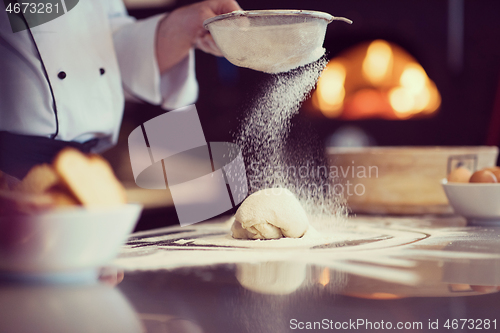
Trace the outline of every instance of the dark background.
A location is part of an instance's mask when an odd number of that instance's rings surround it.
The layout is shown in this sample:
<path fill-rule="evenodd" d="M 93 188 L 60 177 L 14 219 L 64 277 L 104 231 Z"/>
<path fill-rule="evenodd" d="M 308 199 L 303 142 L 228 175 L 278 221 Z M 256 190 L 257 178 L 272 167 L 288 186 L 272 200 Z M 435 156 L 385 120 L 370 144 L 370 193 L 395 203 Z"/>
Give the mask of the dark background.
<path fill-rule="evenodd" d="M 328 58 L 332 58 L 348 48 L 362 42 L 377 39 L 384 39 L 402 47 L 420 62 L 430 79 L 434 81 L 442 97 L 441 107 L 435 117 L 393 121 L 378 119 L 354 121 L 331 119 L 302 110 L 293 120 L 293 128 L 290 136 L 292 140 L 314 142 L 320 146 L 339 128 L 351 125 L 361 128 L 380 146 L 421 145 L 485 145 L 490 131 L 490 124 L 500 77 L 500 1 L 496 0 L 352 0 L 348 1 L 328 0 L 313 1 L 279 0 L 239 0 L 242 9 L 302 9 L 324 11 L 336 16 L 344 16 L 355 21 L 351 26 L 337 21 L 329 25 L 324 44 Z M 233 141 L 233 135 L 238 129 L 239 121 L 248 111 L 250 102 L 258 98 L 257 92 L 271 75 L 234 66 L 224 59 L 196 51 L 196 71 L 200 89 L 199 99 L 196 104 L 207 141 Z M 125 181 L 133 181 L 127 153 L 127 139 L 130 132 L 142 123 L 164 112 L 161 107 L 127 102 L 119 144 L 105 155 L 115 167 L 118 177 Z M 175 209 L 171 206 L 167 211 L 145 211 L 138 228 L 143 229 L 177 223 Z M 197 1 L 178 1 L 172 6 L 160 8 L 129 10 L 130 14 L 140 19 L 156 14 L 171 11 L 177 7 L 190 4 Z M 449 53 L 449 33 L 459 34 L 463 29 L 463 47 Z M 452 66 L 449 60 L 450 56 L 464 60 Z M 450 16 L 452 22 L 458 22 L 456 28 L 449 30 Z M 500 122 L 492 126 L 493 131 L 500 131 Z M 458 14 L 451 15 L 450 8 L 458 9 Z M 497 146 L 500 142 L 488 142 Z"/>
<path fill-rule="evenodd" d="M 441 108 L 434 118 L 403 121 L 372 120 L 352 121 L 330 119 L 301 112 L 295 122 L 311 128 L 323 139 L 340 127 L 351 123 L 363 129 L 374 138 L 377 145 L 485 145 L 499 79 L 500 59 L 500 2 L 496 0 L 404 0 L 362 0 L 340 1 L 331 0 L 311 1 L 280 1 L 242 0 L 238 3 L 244 9 L 303 9 L 324 11 L 336 16 L 344 16 L 354 20 L 353 26 L 337 22 L 329 24 L 324 45 L 329 58 L 333 58 L 342 51 L 360 42 L 378 39 L 394 42 L 405 49 L 418 60 L 438 87 L 442 98 Z M 257 97 L 256 91 L 270 75 L 234 66 L 224 60 L 196 51 L 197 76 L 200 87 L 200 95 L 196 104 L 204 129 L 207 141 L 232 140 L 231 133 L 237 130 L 238 121 L 247 110 L 247 106 L 251 100 Z M 461 68 L 453 69 L 448 62 L 449 7 L 451 3 L 463 10 L 463 62 Z M 156 107 L 128 104 L 125 121 L 140 122 L 151 118 L 164 111 Z M 139 19 L 197 1 L 177 1 L 175 6 L 143 10 L 131 10 L 130 14 Z"/>

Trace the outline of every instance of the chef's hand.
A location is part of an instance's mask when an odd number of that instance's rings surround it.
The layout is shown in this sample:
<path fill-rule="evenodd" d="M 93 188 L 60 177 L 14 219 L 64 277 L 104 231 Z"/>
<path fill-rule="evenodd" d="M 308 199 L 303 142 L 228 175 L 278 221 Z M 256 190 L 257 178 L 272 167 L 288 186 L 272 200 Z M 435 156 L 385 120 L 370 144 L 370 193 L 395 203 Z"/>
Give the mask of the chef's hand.
<path fill-rule="evenodd" d="M 192 47 L 196 47 L 204 51 L 218 56 L 222 56 L 212 37 L 203 26 L 204 20 L 214 16 L 242 9 L 235 0 L 208 0 L 197 3 L 176 9 L 165 17 L 160 23 L 156 35 L 156 54 L 160 71 L 162 73 L 167 71 L 178 63 L 187 56 Z"/>

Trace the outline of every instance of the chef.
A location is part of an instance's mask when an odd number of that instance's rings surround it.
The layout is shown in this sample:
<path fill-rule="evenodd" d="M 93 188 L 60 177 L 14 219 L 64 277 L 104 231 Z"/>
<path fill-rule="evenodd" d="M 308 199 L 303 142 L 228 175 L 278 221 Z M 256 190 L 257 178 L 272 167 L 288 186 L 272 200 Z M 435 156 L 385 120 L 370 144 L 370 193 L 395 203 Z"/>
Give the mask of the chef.
<path fill-rule="evenodd" d="M 100 152 L 116 143 L 123 113 L 125 94 L 170 110 L 193 103 L 197 99 L 198 87 L 195 75 L 193 46 L 216 55 L 221 55 L 213 40 L 203 27 L 202 22 L 209 17 L 241 9 L 234 0 L 208 0 L 177 9 L 170 13 L 156 16 L 143 20 L 136 20 L 128 16 L 122 0 L 62 0 L 64 14 L 48 22 L 14 33 L 10 23 L 16 20 L 22 20 L 27 24 L 26 15 L 18 14 L 12 17 L 12 9 L 0 3 L 0 170 L 21 179 L 34 164 L 50 163 L 59 150 L 67 146 L 75 147 L 85 152 Z"/>

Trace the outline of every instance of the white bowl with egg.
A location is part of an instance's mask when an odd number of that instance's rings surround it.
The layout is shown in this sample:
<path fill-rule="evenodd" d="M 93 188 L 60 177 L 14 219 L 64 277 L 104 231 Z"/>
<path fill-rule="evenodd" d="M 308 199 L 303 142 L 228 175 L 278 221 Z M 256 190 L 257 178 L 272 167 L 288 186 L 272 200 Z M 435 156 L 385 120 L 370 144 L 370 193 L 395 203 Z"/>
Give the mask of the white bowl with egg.
<path fill-rule="evenodd" d="M 83 273 L 92 276 L 99 267 L 106 264 L 115 257 L 137 223 L 142 209 L 142 205 L 132 204 L 91 208 L 78 207 L 64 208 L 49 211 L 34 215 L 21 215 L 0 217 L 0 276 L 8 276 L 41 277 L 61 274 L 76 275 Z"/>
<path fill-rule="evenodd" d="M 457 183 L 449 182 L 444 178 L 441 183 L 449 202 L 455 213 L 466 218 L 469 224 L 490 225 L 500 225 L 500 183 Z"/>

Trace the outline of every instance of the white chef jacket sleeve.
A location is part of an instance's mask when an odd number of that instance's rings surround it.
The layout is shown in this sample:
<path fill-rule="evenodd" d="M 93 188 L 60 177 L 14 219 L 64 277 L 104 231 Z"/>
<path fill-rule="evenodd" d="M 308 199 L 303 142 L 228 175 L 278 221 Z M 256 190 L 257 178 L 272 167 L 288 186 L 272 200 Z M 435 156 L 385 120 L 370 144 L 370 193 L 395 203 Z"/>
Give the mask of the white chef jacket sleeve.
<path fill-rule="evenodd" d="M 155 52 L 155 37 L 158 24 L 165 14 L 157 15 L 144 20 L 136 20 L 128 15 L 121 0 L 109 0 L 107 4 L 108 15 L 113 33 L 113 39 L 125 92 L 133 96 L 153 104 L 158 104 L 167 109 L 175 109 L 195 102 L 198 96 L 198 85 L 195 75 L 194 50 L 191 50 L 188 56 L 167 72 L 160 75 Z"/>

